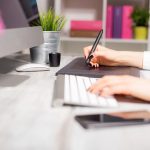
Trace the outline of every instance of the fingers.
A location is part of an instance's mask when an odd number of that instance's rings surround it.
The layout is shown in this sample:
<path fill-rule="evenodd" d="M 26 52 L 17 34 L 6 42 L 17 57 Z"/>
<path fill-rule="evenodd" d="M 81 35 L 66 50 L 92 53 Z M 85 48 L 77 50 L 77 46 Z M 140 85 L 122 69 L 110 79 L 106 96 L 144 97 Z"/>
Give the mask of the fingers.
<path fill-rule="evenodd" d="M 84 54 L 85 58 L 87 58 L 89 54 L 89 53 L 91 50 L 92 46 L 87 46 L 89 47 L 85 47 L 84 50 Z"/>
<path fill-rule="evenodd" d="M 96 95 L 100 94 L 102 96 L 107 96 L 116 94 L 120 94 L 132 96 L 145 100 L 149 100 L 148 101 L 150 100 L 149 90 L 150 92 L 150 84 L 148 80 L 146 80 L 131 76 L 108 76 L 99 80 L 87 90 L 90 92 L 98 94 Z"/>
<path fill-rule="evenodd" d="M 107 87 L 103 89 L 102 88 L 101 95 L 102 96 L 107 96 L 117 94 L 121 94 L 130 95 L 129 91 L 127 87 L 121 84 L 117 85 L 113 85 L 109 87 Z"/>
<path fill-rule="evenodd" d="M 93 57 L 90 62 L 91 66 L 97 68 L 98 68 L 100 64 L 99 65 L 99 60 L 95 57 Z"/>
<path fill-rule="evenodd" d="M 89 86 L 88 91 L 95 94 L 99 94 L 103 96 L 106 96 L 116 94 L 129 94 L 129 90 L 128 90 L 125 78 L 128 78 L 125 76 L 106 76 L 104 77 L 99 80 L 94 84 L 90 87 Z"/>
<path fill-rule="evenodd" d="M 89 54 L 90 50 L 91 52 L 92 46 L 87 46 L 89 47 L 85 47 L 83 50 L 84 52 L 84 56 L 87 58 Z M 98 53 L 100 51 L 101 47 L 102 46 L 98 45 L 95 52 L 97 51 Z"/>
<path fill-rule="evenodd" d="M 98 68 L 99 66 L 99 59 L 97 57 L 93 57 L 90 62 L 90 65 L 93 67 Z M 90 51 L 91 51 L 92 46 L 87 46 L 89 47 L 85 47 L 84 50 L 84 57 L 87 59 L 88 56 Z M 97 48 L 96 51 L 98 50 Z"/>
<path fill-rule="evenodd" d="M 90 62 L 91 66 L 97 68 L 99 67 L 99 64 L 97 63 Z"/>
<path fill-rule="evenodd" d="M 103 89 L 104 88 L 110 86 L 114 84 L 117 84 L 121 82 L 118 76 L 106 76 L 100 79 L 94 84 L 90 87 L 89 88 L 88 90 L 91 92 L 96 94 L 97 93 Z"/>
<path fill-rule="evenodd" d="M 98 64 L 110 66 L 116 66 L 120 63 L 117 60 L 118 56 L 117 58 L 117 53 L 113 50 L 103 47 L 99 45 L 98 45 L 95 51 L 92 53 L 93 57 L 90 62 L 91 62 L 91 66 L 95 67 L 99 67 L 99 65 Z M 88 56 L 90 51 L 91 51 L 92 46 L 87 46 L 89 47 L 85 47 L 84 50 L 84 55 L 87 60 L 87 58 Z"/>

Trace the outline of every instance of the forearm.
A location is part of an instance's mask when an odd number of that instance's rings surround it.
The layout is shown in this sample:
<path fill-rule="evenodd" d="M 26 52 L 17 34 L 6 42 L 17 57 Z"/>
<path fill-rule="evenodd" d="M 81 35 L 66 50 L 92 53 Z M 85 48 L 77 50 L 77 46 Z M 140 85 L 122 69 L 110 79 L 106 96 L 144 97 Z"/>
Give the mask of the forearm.
<path fill-rule="evenodd" d="M 143 68 L 143 52 L 134 52 L 126 51 L 122 51 L 118 53 L 118 58 L 117 59 L 119 60 L 117 60 L 120 66 L 132 66 L 140 68 Z"/>

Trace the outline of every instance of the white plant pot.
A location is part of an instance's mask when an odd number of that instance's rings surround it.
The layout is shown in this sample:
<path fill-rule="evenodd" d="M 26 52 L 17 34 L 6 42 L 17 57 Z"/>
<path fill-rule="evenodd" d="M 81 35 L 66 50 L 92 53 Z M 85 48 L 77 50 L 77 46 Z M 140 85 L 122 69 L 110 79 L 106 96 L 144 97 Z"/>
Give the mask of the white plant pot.
<path fill-rule="evenodd" d="M 44 43 L 39 46 L 31 48 L 30 51 L 31 58 L 31 62 L 36 63 L 43 63 L 41 64 L 49 63 L 49 56 L 48 58 L 49 53 L 54 53 L 58 51 L 58 47 L 60 42 L 60 32 L 58 31 L 43 31 L 44 41 Z"/>

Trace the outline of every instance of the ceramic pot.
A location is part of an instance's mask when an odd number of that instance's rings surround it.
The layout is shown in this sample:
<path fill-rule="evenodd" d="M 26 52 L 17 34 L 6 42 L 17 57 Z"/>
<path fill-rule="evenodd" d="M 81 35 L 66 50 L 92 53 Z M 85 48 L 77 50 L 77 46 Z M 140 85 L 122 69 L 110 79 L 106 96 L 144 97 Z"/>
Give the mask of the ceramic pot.
<path fill-rule="evenodd" d="M 34 47 L 30 49 L 31 62 L 36 63 L 40 63 L 44 64 L 49 63 L 49 53 L 54 53 L 58 52 L 58 48 L 60 41 L 60 32 L 58 31 L 43 31 L 44 41 L 44 43 L 39 46 Z"/>
<path fill-rule="evenodd" d="M 144 27 L 140 26 L 142 27 L 138 26 L 140 27 L 135 27 L 134 30 L 134 38 L 138 40 L 143 40 L 147 39 L 147 31 L 148 33 L 147 28 L 148 27 Z"/>

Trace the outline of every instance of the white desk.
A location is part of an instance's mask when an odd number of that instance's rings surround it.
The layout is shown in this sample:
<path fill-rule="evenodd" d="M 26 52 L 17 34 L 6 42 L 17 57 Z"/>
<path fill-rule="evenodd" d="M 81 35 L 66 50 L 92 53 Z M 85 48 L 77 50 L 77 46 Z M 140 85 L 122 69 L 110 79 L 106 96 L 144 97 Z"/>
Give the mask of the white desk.
<path fill-rule="evenodd" d="M 73 116 L 76 114 L 80 114 L 100 112 L 116 111 L 123 110 L 129 110 L 146 109 L 150 110 L 150 105 L 142 104 L 121 104 L 118 109 L 105 109 L 83 108 L 76 108 L 66 107 L 52 108 L 51 105 L 53 89 L 53 85 L 55 78 L 54 74 L 60 67 L 58 68 L 51 68 L 50 72 L 16 73 L 18 72 L 12 71 L 1 76 L 0 77 L 0 150 L 111 150 L 127 150 L 131 149 L 136 150 L 150 150 L 150 125 L 142 126 L 123 127 L 117 128 L 112 128 L 100 130 L 93 130 L 87 131 L 83 129 L 74 121 Z M 61 68 L 63 66 L 73 58 L 69 57 L 63 57 L 61 64 Z M 14 84 L 18 83 L 18 85 Z"/>

